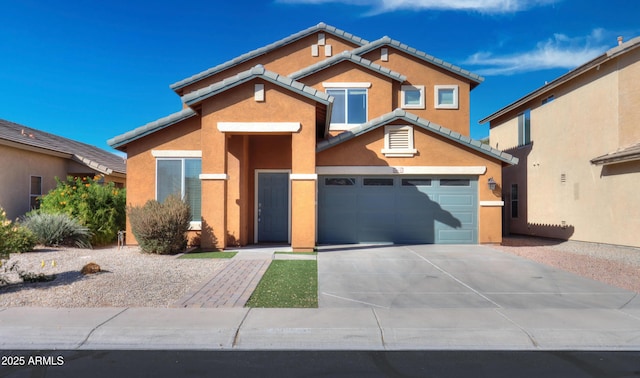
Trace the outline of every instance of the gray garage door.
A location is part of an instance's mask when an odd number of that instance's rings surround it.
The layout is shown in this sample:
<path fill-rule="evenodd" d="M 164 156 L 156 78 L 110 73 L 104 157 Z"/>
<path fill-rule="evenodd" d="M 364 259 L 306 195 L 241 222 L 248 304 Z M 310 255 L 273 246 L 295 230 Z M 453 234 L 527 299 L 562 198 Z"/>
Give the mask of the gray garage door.
<path fill-rule="evenodd" d="M 434 243 L 438 244 L 451 243 L 477 243 L 478 225 L 477 177 L 423 177 L 401 176 L 320 176 L 318 184 L 318 240 L 320 244 L 381 242 L 391 242 L 401 244 Z"/>

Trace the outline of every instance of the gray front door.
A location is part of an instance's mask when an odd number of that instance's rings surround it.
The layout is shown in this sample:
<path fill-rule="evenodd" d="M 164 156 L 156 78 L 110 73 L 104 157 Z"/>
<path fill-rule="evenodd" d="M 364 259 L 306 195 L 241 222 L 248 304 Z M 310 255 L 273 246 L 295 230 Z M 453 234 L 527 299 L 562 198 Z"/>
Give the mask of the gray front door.
<path fill-rule="evenodd" d="M 257 213 L 258 242 L 288 242 L 289 228 L 289 177 L 288 173 L 270 172 L 258 172 L 258 197 L 256 213 Z"/>

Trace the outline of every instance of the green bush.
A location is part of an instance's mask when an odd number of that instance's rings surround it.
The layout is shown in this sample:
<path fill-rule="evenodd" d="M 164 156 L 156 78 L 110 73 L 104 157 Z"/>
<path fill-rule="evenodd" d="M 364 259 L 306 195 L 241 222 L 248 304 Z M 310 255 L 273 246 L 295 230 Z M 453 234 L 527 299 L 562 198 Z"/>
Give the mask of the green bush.
<path fill-rule="evenodd" d="M 128 213 L 132 231 L 140 246 L 143 252 L 147 253 L 166 254 L 176 253 L 185 250 L 187 243 L 187 233 L 189 226 L 191 217 L 191 213 L 189 205 L 177 196 L 169 196 L 163 203 L 153 200 L 148 201 L 143 207 L 129 207 Z"/>
<path fill-rule="evenodd" d="M 37 239 L 38 243 L 48 246 L 76 246 L 82 248 L 90 248 L 91 232 L 77 221 L 66 214 L 62 213 L 55 214 L 33 211 L 24 216 L 22 224 L 33 232 Z"/>
<path fill-rule="evenodd" d="M 0 259 L 8 259 L 11 253 L 20 253 L 30 251 L 34 248 L 37 243 L 36 236 L 27 228 L 19 224 L 7 220 L 5 211 L 0 207 Z"/>
<path fill-rule="evenodd" d="M 91 178 L 76 178 L 68 177 L 65 182 L 59 180 L 56 188 L 52 190 L 40 199 L 40 211 L 48 213 L 64 213 L 79 221 L 81 225 L 85 226 L 92 232 L 91 243 L 95 245 L 104 245 L 115 241 L 117 237 L 117 232 L 124 229 L 126 218 L 126 193 L 124 189 L 116 188 L 114 183 L 102 184 Z"/>

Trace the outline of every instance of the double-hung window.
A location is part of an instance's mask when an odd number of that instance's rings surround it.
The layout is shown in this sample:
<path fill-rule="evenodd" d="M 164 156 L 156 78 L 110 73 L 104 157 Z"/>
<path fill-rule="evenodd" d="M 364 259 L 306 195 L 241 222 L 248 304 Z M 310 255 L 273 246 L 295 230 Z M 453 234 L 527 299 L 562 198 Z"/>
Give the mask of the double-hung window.
<path fill-rule="evenodd" d="M 331 117 L 331 130 L 346 130 L 356 126 L 367 122 L 368 104 L 368 89 L 371 83 L 323 83 L 327 94 L 331 95 L 334 99 Z"/>
<path fill-rule="evenodd" d="M 157 173 L 156 198 L 159 202 L 163 202 L 169 195 L 178 195 L 186 201 L 190 205 L 192 214 L 192 222 L 201 222 L 201 182 L 199 177 L 201 173 L 201 158 L 159 158 L 157 161 Z"/>

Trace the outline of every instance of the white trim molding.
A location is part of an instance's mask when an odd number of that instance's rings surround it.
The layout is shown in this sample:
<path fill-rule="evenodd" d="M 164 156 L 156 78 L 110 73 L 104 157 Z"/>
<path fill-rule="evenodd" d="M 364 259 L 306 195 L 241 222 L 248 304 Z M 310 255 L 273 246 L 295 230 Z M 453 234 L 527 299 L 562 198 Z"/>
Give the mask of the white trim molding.
<path fill-rule="evenodd" d="M 316 173 L 320 175 L 388 175 L 393 174 L 416 175 L 481 175 L 485 173 L 487 168 L 484 166 L 320 166 L 316 168 Z"/>
<path fill-rule="evenodd" d="M 283 132 L 298 132 L 301 128 L 301 124 L 298 122 L 218 122 L 217 127 L 220 132 L 243 132 L 260 133 Z"/>
<path fill-rule="evenodd" d="M 479 204 L 484 207 L 503 207 L 504 205 L 504 201 L 480 201 Z"/>
<path fill-rule="evenodd" d="M 196 150 L 152 150 L 151 152 L 153 157 L 160 158 L 202 158 L 202 151 Z"/>
<path fill-rule="evenodd" d="M 459 109 L 459 92 L 458 85 L 434 85 L 434 107 L 437 109 Z M 452 99 L 453 103 L 449 104 L 444 103 L 440 103 L 440 90 L 448 90 L 452 91 Z"/>
<path fill-rule="evenodd" d="M 322 85 L 325 88 L 370 88 L 372 84 L 369 82 L 323 82 Z"/>
<path fill-rule="evenodd" d="M 200 221 L 191 221 L 188 229 L 190 231 L 201 231 L 202 229 L 202 222 Z"/>
<path fill-rule="evenodd" d="M 294 173 L 290 174 L 290 180 L 316 180 L 318 179 L 318 175 L 316 174 L 292 174 Z"/>
<path fill-rule="evenodd" d="M 227 174 L 223 173 L 221 174 L 200 174 L 199 177 L 200 180 L 228 180 L 229 178 L 229 176 Z"/>

